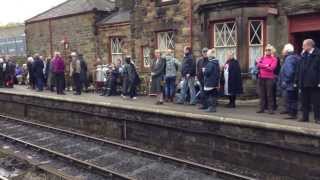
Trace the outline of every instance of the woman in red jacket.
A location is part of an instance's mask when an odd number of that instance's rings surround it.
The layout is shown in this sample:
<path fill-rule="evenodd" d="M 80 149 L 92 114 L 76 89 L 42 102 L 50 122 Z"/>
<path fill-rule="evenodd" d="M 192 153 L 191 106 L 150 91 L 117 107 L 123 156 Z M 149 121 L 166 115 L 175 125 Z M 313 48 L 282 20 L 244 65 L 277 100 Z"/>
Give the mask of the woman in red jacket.
<path fill-rule="evenodd" d="M 265 51 L 265 55 L 257 61 L 257 66 L 259 69 L 259 75 L 258 84 L 259 88 L 260 106 L 260 110 L 256 113 L 264 113 L 265 111 L 265 104 L 268 104 L 269 114 L 274 114 L 273 106 L 274 102 L 273 93 L 274 93 L 273 89 L 274 81 L 276 77 L 277 76 L 273 73 L 277 65 L 277 58 L 275 58 L 272 54 L 273 46 L 269 45 L 268 44 Z"/>

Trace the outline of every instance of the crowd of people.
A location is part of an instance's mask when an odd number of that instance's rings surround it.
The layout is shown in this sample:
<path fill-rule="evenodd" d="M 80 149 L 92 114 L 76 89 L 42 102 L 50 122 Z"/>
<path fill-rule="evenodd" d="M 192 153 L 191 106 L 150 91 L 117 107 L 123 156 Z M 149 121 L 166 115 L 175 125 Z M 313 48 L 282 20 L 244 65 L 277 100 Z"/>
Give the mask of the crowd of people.
<path fill-rule="evenodd" d="M 227 54 L 226 64 L 219 65 L 215 49 L 202 48 L 202 57 L 196 61 L 192 55 L 190 47 L 184 47 L 184 57 L 181 64 L 173 56 L 172 49 L 162 55 L 157 49 L 155 52 L 155 59 L 152 63 L 151 68 L 151 93 L 157 95 L 158 99 L 156 104 L 161 105 L 165 102 L 172 102 L 174 96 L 177 104 L 188 104 L 193 105 L 200 104 L 199 108 L 207 112 L 217 112 L 217 99 L 222 95 L 228 97 L 229 101 L 228 108 L 236 108 L 236 98 L 243 93 L 243 88 L 240 64 L 231 50 Z M 302 118 L 298 121 L 309 122 L 309 113 L 313 110 L 316 123 L 320 124 L 320 50 L 316 47 L 315 42 L 311 39 L 306 39 L 303 43 L 303 50 L 301 54 L 296 54 L 294 46 L 290 44 L 285 45 L 282 52 L 282 60 L 277 56 L 275 48 L 270 44 L 266 46 L 263 56 L 255 61 L 255 66 L 251 71 L 252 77 L 257 80 L 257 88 L 260 102 L 258 114 L 267 112 L 272 116 L 278 108 L 277 97 L 278 92 L 280 93 L 283 101 L 281 114 L 285 114 L 289 115 L 284 119 L 298 119 L 298 111 L 300 107 L 302 111 Z M 180 92 L 176 90 L 175 84 L 179 68 L 181 73 Z"/>
<path fill-rule="evenodd" d="M 181 61 L 174 57 L 174 51 L 170 49 L 165 51 L 155 50 L 150 69 L 151 73 L 149 94 L 157 97 L 157 105 L 168 103 L 199 105 L 199 109 L 208 112 L 217 112 L 218 97 L 224 96 L 229 98 L 228 108 L 236 108 L 236 100 L 243 92 L 242 74 L 239 62 L 232 51 L 227 52 L 226 63 L 220 65 L 215 49 L 202 48 L 201 57 L 197 60 L 193 57 L 191 47 L 185 47 L 183 60 Z M 256 60 L 255 66 L 250 71 L 253 79 L 257 80 L 257 88 L 260 101 L 258 113 L 268 112 L 272 116 L 278 108 L 277 95 L 280 92 L 283 101 L 281 114 L 288 114 L 287 119 L 297 119 L 299 108 L 303 111 L 300 121 L 307 122 L 311 111 L 313 111 L 316 123 L 320 123 L 320 50 L 315 46 L 315 42 L 311 39 L 303 41 L 303 50 L 302 54 L 296 54 L 294 46 L 290 44 L 285 45 L 282 52 L 282 60 L 277 56 L 275 48 L 271 45 L 266 46 L 263 56 Z M 0 58 L 0 87 L 13 87 L 13 84 L 28 84 L 30 88 L 40 92 L 46 88 L 63 96 L 66 89 L 72 89 L 75 95 L 80 95 L 89 88 L 88 73 L 88 68 L 82 54 L 72 52 L 69 57 L 69 61 L 65 61 L 59 52 L 55 52 L 54 58 L 44 58 L 38 54 L 28 58 L 27 63 L 20 66 L 10 57 Z M 126 57 L 123 62 L 120 58 L 116 63 L 107 66 L 104 72 L 105 81 L 101 96 L 121 95 L 125 99 L 137 99 L 137 90 L 141 81 L 134 62 L 130 57 Z M 69 68 L 67 72 L 65 62 L 69 62 Z"/>

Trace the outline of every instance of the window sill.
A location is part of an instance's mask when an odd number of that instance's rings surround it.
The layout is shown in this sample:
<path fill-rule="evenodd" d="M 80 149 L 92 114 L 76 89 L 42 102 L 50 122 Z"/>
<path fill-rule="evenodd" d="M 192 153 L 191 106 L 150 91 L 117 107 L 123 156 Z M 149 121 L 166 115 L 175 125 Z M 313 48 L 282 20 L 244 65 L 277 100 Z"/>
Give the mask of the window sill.
<path fill-rule="evenodd" d="M 171 5 L 176 4 L 180 1 L 178 0 L 173 0 L 166 2 L 161 2 L 161 0 L 157 0 L 156 2 L 156 6 L 158 7 Z"/>

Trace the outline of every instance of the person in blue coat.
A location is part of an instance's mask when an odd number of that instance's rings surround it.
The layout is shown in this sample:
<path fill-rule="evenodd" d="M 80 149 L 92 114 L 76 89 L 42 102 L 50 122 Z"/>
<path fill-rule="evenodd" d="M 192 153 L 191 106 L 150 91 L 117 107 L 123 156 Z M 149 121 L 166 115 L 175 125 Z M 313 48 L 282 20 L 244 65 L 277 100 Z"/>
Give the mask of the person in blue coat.
<path fill-rule="evenodd" d="M 286 113 L 290 116 L 285 119 L 297 119 L 298 107 L 298 91 L 297 87 L 294 86 L 296 73 L 297 73 L 298 64 L 301 58 L 297 55 L 294 52 L 294 46 L 291 44 L 286 44 L 284 47 L 283 52 L 282 52 L 284 56 L 284 62 L 281 69 L 280 74 L 280 86 L 281 88 L 285 93 L 284 92 L 286 104 L 285 110 L 286 108 Z"/>
<path fill-rule="evenodd" d="M 209 61 L 206 66 L 202 69 L 204 77 L 204 89 L 205 97 L 206 101 L 204 105 L 208 109 L 205 109 L 205 112 L 216 112 L 216 108 L 220 83 L 220 71 L 219 60 L 215 59 L 216 53 L 215 49 L 210 49 L 208 52 L 208 57 Z"/>

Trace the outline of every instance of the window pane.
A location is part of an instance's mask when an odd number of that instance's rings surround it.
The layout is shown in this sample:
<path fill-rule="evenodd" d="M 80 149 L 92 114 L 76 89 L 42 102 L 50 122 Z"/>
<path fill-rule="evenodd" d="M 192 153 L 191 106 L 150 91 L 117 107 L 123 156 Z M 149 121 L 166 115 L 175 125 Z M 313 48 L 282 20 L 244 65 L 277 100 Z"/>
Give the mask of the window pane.
<path fill-rule="evenodd" d="M 143 49 L 143 62 L 144 68 L 149 68 L 150 66 L 150 61 L 151 61 L 150 57 L 151 51 L 149 47 L 143 47 L 142 51 Z"/>
<path fill-rule="evenodd" d="M 249 42 L 249 68 L 253 67 L 257 59 L 263 56 L 263 48 L 264 44 L 263 39 L 264 39 L 263 34 L 263 21 L 261 20 L 251 20 L 253 21 L 249 21 L 249 33 L 250 37 Z"/>
<path fill-rule="evenodd" d="M 168 32 L 161 32 L 157 34 L 158 45 L 158 49 L 161 51 L 166 51 L 164 50 L 170 49 L 174 50 L 175 48 L 174 36 L 174 32 L 170 31 Z"/>

